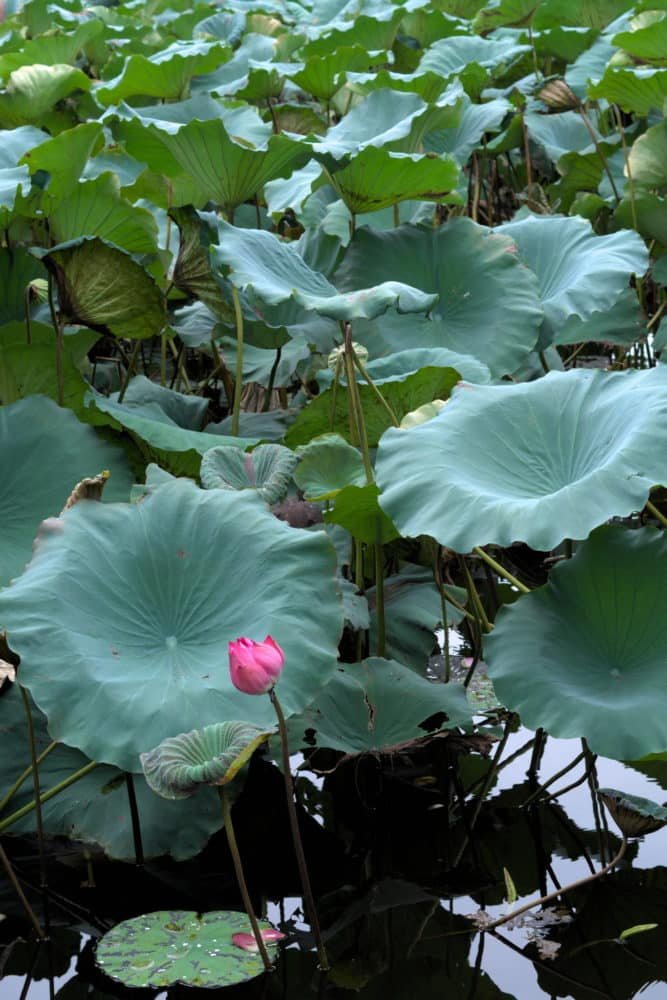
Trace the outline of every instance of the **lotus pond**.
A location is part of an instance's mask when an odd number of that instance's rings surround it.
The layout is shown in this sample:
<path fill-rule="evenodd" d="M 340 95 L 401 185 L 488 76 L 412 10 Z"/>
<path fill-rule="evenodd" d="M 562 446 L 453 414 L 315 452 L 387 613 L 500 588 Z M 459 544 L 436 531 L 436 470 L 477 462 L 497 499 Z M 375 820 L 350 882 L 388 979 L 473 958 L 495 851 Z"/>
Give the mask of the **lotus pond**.
<path fill-rule="evenodd" d="M 158 0 L 98 3 L 5 0 L 0 6 L 0 959 L 1 1000 L 198 996 L 203 988 L 245 998 L 455 997 L 461 1000 L 667 997 L 667 792 L 667 367 L 664 363 L 667 278 L 667 6 L 663 0 L 354 0 Z"/>

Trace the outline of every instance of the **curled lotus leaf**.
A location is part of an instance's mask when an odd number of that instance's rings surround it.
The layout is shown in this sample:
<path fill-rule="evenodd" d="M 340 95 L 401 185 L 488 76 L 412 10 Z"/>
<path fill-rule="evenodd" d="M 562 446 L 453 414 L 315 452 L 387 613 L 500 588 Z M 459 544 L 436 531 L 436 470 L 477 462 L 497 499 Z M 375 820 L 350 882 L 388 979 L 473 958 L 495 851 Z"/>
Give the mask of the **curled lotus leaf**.
<path fill-rule="evenodd" d="M 255 725 L 272 727 L 275 718 L 268 698 L 250 698 L 233 687 L 227 667 L 227 642 L 238 637 L 273 635 L 285 651 L 286 664 L 281 677 L 281 700 L 287 716 L 303 709 L 334 671 L 342 622 L 342 604 L 336 582 L 335 552 L 324 533 L 294 529 L 275 518 L 259 499 L 245 491 L 201 490 L 189 481 L 176 480 L 159 487 L 139 504 L 79 503 L 62 517 L 63 530 L 40 545 L 26 573 L 0 595 L 0 619 L 7 628 L 12 649 L 21 657 L 21 679 L 47 717 L 51 736 L 80 749 L 92 759 L 135 771 L 140 769 L 139 755 L 176 733 L 239 717 Z"/>
<path fill-rule="evenodd" d="M 574 557 L 555 566 L 546 585 L 500 610 L 492 634 L 485 639 L 485 657 L 498 699 L 508 708 L 519 713 L 525 725 L 560 738 L 585 738 L 594 752 L 619 760 L 636 760 L 648 754 L 661 752 L 667 744 L 667 722 L 664 711 L 667 683 L 664 666 L 667 655 L 667 623 L 661 607 L 667 581 L 667 536 L 654 528 L 630 529 L 611 524 L 600 528 L 578 547 Z"/>
<path fill-rule="evenodd" d="M 269 736 L 270 732 L 243 722 L 229 721 L 208 726 L 164 740 L 155 749 L 140 755 L 144 775 L 150 788 L 162 797 L 172 799 L 188 798 L 202 785 L 225 785 L 233 780 L 255 751 Z"/>
<path fill-rule="evenodd" d="M 246 913 L 234 911 L 217 911 L 200 914 L 187 911 L 157 911 L 126 920 L 116 925 L 99 940 L 96 952 L 96 963 L 106 975 L 125 986 L 163 988 L 177 984 L 195 987 L 224 987 L 243 982 L 262 974 L 264 967 L 261 955 L 240 948 L 233 943 L 234 934 L 252 931 Z M 269 955 L 275 954 L 277 944 L 266 936 L 266 942 Z M 269 922 L 258 920 L 260 931 L 273 930 Z"/>
<path fill-rule="evenodd" d="M 246 490 L 255 490 L 268 504 L 275 504 L 283 500 L 288 490 L 293 470 L 297 464 L 299 458 L 289 449 L 277 444 L 265 444 L 259 446 L 250 453 L 244 453 L 238 447 L 226 445 L 215 447 L 205 453 L 202 460 L 200 474 L 201 482 L 205 489 Z"/>
<path fill-rule="evenodd" d="M 667 825 L 667 808 L 651 800 L 630 794 L 611 788 L 600 788 L 597 792 L 625 837 L 638 837 L 658 830 Z"/>
<path fill-rule="evenodd" d="M 539 550 L 550 550 L 565 538 L 582 539 L 607 519 L 642 509 L 653 486 L 664 481 L 667 460 L 667 369 L 662 366 L 648 370 L 616 373 L 585 371 L 553 372 L 538 381 L 510 385 L 460 386 L 437 417 L 410 430 L 388 429 L 380 443 L 376 465 L 381 504 L 404 536 L 430 535 L 444 545 L 462 553 L 487 542 L 505 546 L 520 540 Z"/>

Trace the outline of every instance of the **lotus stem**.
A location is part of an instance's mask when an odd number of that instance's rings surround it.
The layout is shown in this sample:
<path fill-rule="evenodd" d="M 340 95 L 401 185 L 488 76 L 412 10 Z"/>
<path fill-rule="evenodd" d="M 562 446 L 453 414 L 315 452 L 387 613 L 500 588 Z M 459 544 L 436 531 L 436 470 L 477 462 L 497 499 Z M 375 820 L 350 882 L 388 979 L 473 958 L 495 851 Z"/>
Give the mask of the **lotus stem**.
<path fill-rule="evenodd" d="M 233 824 L 229 799 L 224 785 L 218 786 L 224 821 L 224 827 L 234 866 L 237 881 L 247 915 L 266 971 L 272 971 L 273 967 L 255 915 L 244 874 L 242 863 Z"/>
<path fill-rule="evenodd" d="M 359 394 L 359 390 L 354 371 L 354 349 L 352 344 L 351 323 L 346 323 L 344 327 L 345 334 L 344 347 L 344 357 L 351 413 L 355 421 L 363 458 L 367 484 L 374 484 L 374 475 L 371 461 L 364 417 Z"/>
<path fill-rule="evenodd" d="M 618 204 L 621 200 L 612 174 L 607 162 L 606 158 L 599 144 L 593 128 L 583 107 L 580 105 L 578 110 L 584 124 L 590 136 L 599 159 L 607 176 L 614 195 Z"/>
<path fill-rule="evenodd" d="M 144 865 L 144 855 L 139 814 L 133 777 L 132 773 L 126 772 L 125 776 L 130 812 L 136 865 Z"/>
<path fill-rule="evenodd" d="M 31 906 L 24 893 L 8 857 L 0 843 L 0 861 L 4 867 L 8 877 L 14 888 L 21 903 L 39 938 L 44 940 L 45 934 L 34 911 Z"/>
<path fill-rule="evenodd" d="M 660 511 L 652 502 L 647 500 L 646 507 L 649 511 L 660 523 L 664 528 L 667 528 L 667 519 Z"/>
<path fill-rule="evenodd" d="M 283 347 L 279 346 L 276 351 L 276 356 L 271 368 L 267 386 L 265 390 L 265 395 L 262 408 L 262 412 L 268 412 L 270 409 L 271 398 L 278 367 L 280 362 Z"/>
<path fill-rule="evenodd" d="M 16 793 L 24 783 L 32 775 L 32 765 L 29 765 L 21 774 L 0 801 L 0 812 L 1 814 Z M 37 764 L 39 765 L 58 745 L 57 741 L 52 741 L 45 749 L 42 753 L 37 756 Z"/>
<path fill-rule="evenodd" d="M 136 364 L 136 360 L 141 340 L 137 339 L 132 350 L 128 363 L 126 373 L 121 386 L 118 398 L 118 403 L 122 403 L 125 395 Z"/>
<path fill-rule="evenodd" d="M 625 169 L 628 179 L 630 198 L 631 211 L 633 222 L 633 228 L 637 231 L 637 220 L 635 196 L 634 182 L 630 163 L 626 137 L 620 110 L 616 104 L 612 104 L 614 114 L 620 133 L 625 165 Z"/>
<path fill-rule="evenodd" d="M 244 326 L 242 310 L 238 290 L 232 283 L 232 294 L 234 306 L 236 326 L 236 357 L 235 380 L 231 430 L 231 436 L 238 436 L 239 432 L 240 408 L 241 402 L 243 371 L 243 350 Z"/>
<path fill-rule="evenodd" d="M 560 770 L 550 777 L 547 781 L 542 784 L 524 801 L 523 806 L 525 808 L 546 791 L 546 789 L 577 766 L 585 757 L 585 752 L 581 751 L 573 760 Z"/>
<path fill-rule="evenodd" d="M 471 835 L 480 813 L 483 803 L 495 777 L 499 764 L 510 734 L 513 717 L 510 715 L 506 722 L 503 736 L 497 746 L 492 763 L 487 773 L 478 796 L 474 812 L 467 829 L 465 837 L 458 852 L 452 867 L 456 868 L 460 862 L 470 841 Z"/>
<path fill-rule="evenodd" d="M 287 805 L 293 842 L 302 887 L 304 906 L 315 940 L 320 968 L 324 971 L 328 971 L 330 967 L 322 937 L 300 833 L 294 797 L 294 789 L 291 771 L 287 728 L 283 710 L 273 687 L 269 693 L 278 721 L 280 736 Z"/>
<path fill-rule="evenodd" d="M 48 282 L 48 301 L 50 313 L 55 332 L 55 363 L 56 377 L 57 399 L 58 405 L 64 406 L 64 380 L 62 364 L 63 344 L 63 332 L 62 327 L 56 312 L 53 291 L 53 277 L 49 271 Z"/>
<path fill-rule="evenodd" d="M 160 338 L 160 385 L 166 388 L 167 376 L 167 335 L 163 332 Z"/>
<path fill-rule="evenodd" d="M 40 806 L 80 779 L 84 777 L 99 766 L 99 762 L 91 761 L 79 770 L 75 772 L 52 788 L 43 793 L 39 798 L 39 804 Z M 0 833 L 10 827 L 36 808 L 37 804 L 36 799 L 11 814 L 0 822 Z"/>
<path fill-rule="evenodd" d="M 459 555 L 459 562 L 463 575 L 471 604 L 476 613 L 481 629 L 487 633 L 492 630 L 492 626 L 489 621 L 482 602 L 475 585 L 464 557 Z"/>
<path fill-rule="evenodd" d="M 539 905 L 544 905 L 557 899 L 566 893 L 597 880 L 616 866 L 624 856 L 628 842 L 624 835 L 619 851 L 611 861 L 598 871 L 591 875 L 586 876 L 548 894 L 523 905 L 502 917 L 490 923 L 483 928 L 484 932 L 491 931 Z"/>
<path fill-rule="evenodd" d="M 352 353 L 354 362 L 360 373 L 365 380 L 380 403 L 387 412 L 394 427 L 399 427 L 400 423 L 394 411 L 372 379 L 369 375 L 365 366 L 352 347 Z"/>
<path fill-rule="evenodd" d="M 384 601 L 384 561 L 383 546 L 379 540 L 374 546 L 375 552 L 376 615 L 377 637 L 377 655 L 384 658 L 386 654 L 385 602 Z"/>
<path fill-rule="evenodd" d="M 329 430 L 333 432 L 335 424 L 336 403 L 342 364 L 340 354 L 336 358 L 332 392 L 331 407 L 329 425 Z"/>
<path fill-rule="evenodd" d="M 531 589 L 521 582 L 494 559 L 481 547 L 475 546 L 472 551 L 485 561 L 498 575 L 502 577 L 524 594 L 530 593 Z"/>

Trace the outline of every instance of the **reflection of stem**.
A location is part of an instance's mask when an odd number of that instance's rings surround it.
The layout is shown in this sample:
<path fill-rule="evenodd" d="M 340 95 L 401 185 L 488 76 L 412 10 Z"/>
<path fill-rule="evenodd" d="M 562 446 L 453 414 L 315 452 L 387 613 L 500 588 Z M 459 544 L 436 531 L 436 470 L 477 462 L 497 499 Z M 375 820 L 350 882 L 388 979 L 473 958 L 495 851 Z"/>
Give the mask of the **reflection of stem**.
<path fill-rule="evenodd" d="M 93 770 L 99 766 L 98 762 L 90 762 L 75 772 L 52 788 L 43 793 L 39 799 L 39 805 L 43 804 L 77 781 L 84 777 Z M 0 833 L 17 822 L 34 809 L 36 808 L 36 801 L 32 801 L 14 812 L 0 822 Z"/>
<path fill-rule="evenodd" d="M 234 830 L 228 796 L 224 784 L 218 787 L 222 808 L 225 832 L 232 857 L 237 881 L 247 915 L 266 971 L 271 971 L 273 967 L 255 915 L 245 879 L 242 863 Z"/>
<path fill-rule="evenodd" d="M 32 765 L 29 765 L 21 774 L 0 801 L 0 813 L 4 810 L 6 806 L 23 784 L 32 774 Z M 58 745 L 57 741 L 53 741 L 36 757 L 38 766 Z"/>
<path fill-rule="evenodd" d="M 125 777 L 130 811 L 135 857 L 135 863 L 138 865 L 144 865 L 144 856 L 139 815 L 135 789 L 132 773 L 126 772 Z"/>
<path fill-rule="evenodd" d="M 302 887 L 304 906 L 315 939 L 320 967 L 327 972 L 329 968 L 329 962 L 322 938 L 300 834 L 294 798 L 294 791 L 290 761 L 286 722 L 280 703 L 274 689 L 270 689 L 269 694 L 277 716 L 280 734 L 284 780 L 285 785 L 287 805 L 293 842 Z"/>
<path fill-rule="evenodd" d="M 507 580 L 511 585 L 516 587 L 521 592 L 526 594 L 532 591 L 508 571 L 499 563 L 488 554 L 483 548 L 477 546 L 473 548 L 474 553 L 484 560 L 497 574 Z"/>
<path fill-rule="evenodd" d="M 481 789 L 478 796 L 474 812 L 469 824 L 465 837 L 453 864 L 453 868 L 457 867 L 470 841 L 473 829 L 477 820 L 485 798 L 491 786 L 497 771 L 499 762 L 506 745 L 509 738 L 513 716 L 510 716 L 506 723 L 503 736 L 498 745 L 492 762 Z"/>
<path fill-rule="evenodd" d="M 45 928 L 47 937 L 49 933 L 49 925 L 48 902 L 46 897 L 47 883 L 46 861 L 44 851 L 44 837 L 40 795 L 40 783 L 34 727 L 30 702 L 27 690 L 19 683 L 19 687 L 26 719 L 33 784 L 33 791 L 35 799 L 35 814 L 38 845 L 40 874 L 40 887 L 42 892 Z"/>
<path fill-rule="evenodd" d="M 546 904 L 555 900 L 566 893 L 590 883 L 598 879 L 616 866 L 624 855 L 628 844 L 627 840 L 624 836 L 618 854 L 606 865 L 594 874 L 582 878 L 535 900 L 529 902 L 485 926 L 483 931 L 490 931 L 512 920 L 537 906 Z"/>
<path fill-rule="evenodd" d="M 244 331 L 243 318 L 240 300 L 237 288 L 232 284 L 232 292 L 236 324 L 236 356 L 235 381 L 231 430 L 231 436 L 238 436 L 239 432 L 240 409 L 242 389 L 243 367 L 243 343 Z"/>
<path fill-rule="evenodd" d="M 566 975 L 553 967 L 554 963 L 552 962 L 541 961 L 526 954 L 523 949 L 507 938 L 494 931 L 494 938 L 502 943 L 522 957 L 528 960 L 535 968 L 544 970 L 550 974 L 566 983 L 576 986 L 603 998 L 603 1000 L 610 1000 L 608 992 L 603 992 L 594 987 Z"/>
<path fill-rule="evenodd" d="M 535 799 L 542 795 L 547 788 L 560 778 L 566 774 L 579 764 L 583 760 L 586 755 L 582 751 L 577 757 L 537 788 L 523 803 L 523 808 L 532 803 Z"/>
<path fill-rule="evenodd" d="M 0 843 L 0 860 L 6 871 L 7 875 L 15 890 L 39 938 L 44 938 L 44 933 L 38 920 L 23 891 L 9 859 Z"/>

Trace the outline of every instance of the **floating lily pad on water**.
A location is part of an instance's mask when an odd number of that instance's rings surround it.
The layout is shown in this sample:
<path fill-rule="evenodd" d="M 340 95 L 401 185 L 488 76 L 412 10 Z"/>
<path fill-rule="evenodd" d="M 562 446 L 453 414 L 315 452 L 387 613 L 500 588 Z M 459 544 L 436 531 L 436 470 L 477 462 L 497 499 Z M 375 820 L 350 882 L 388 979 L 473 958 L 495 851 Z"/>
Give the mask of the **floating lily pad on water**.
<path fill-rule="evenodd" d="M 614 373 L 579 370 L 552 373 L 534 382 L 493 386 L 460 386 L 438 416 L 408 431 L 389 429 L 380 442 L 376 468 L 382 506 L 404 536 L 431 535 L 444 545 L 463 553 L 487 542 L 505 546 L 520 540 L 538 550 L 549 550 L 565 538 L 582 539 L 611 516 L 626 516 L 644 506 L 651 488 L 664 480 L 667 466 L 667 402 L 667 367 L 661 366 L 646 371 Z"/>
<path fill-rule="evenodd" d="M 102 937 L 97 946 L 96 962 L 106 975 L 127 987 L 142 987 L 163 988 L 178 984 L 194 987 L 224 987 L 243 982 L 261 974 L 264 970 L 261 955 L 237 947 L 232 940 L 233 934 L 252 931 L 246 913 L 231 911 L 216 911 L 202 914 L 186 911 L 158 911 L 123 921 Z M 276 946 L 267 940 L 268 955 L 275 955 Z M 270 923 L 259 920 L 260 930 L 272 930 Z"/>
<path fill-rule="evenodd" d="M 154 750 L 140 755 L 142 766 L 147 783 L 157 794 L 170 799 L 188 798 L 202 785 L 224 785 L 232 781 L 254 752 L 270 736 L 269 732 L 243 722 L 222 722 L 170 738 L 158 745 Z"/>
<path fill-rule="evenodd" d="M 490 676 L 500 701 L 508 708 L 519 713 L 525 725 L 560 738 L 585 737 L 594 752 L 619 760 L 634 760 L 667 747 L 667 723 L 664 710 L 667 682 L 664 666 L 667 655 L 667 622 L 662 611 L 662 596 L 667 586 L 667 535 L 652 528 L 636 530 L 607 525 L 594 532 L 589 540 L 579 546 L 573 558 L 556 566 L 545 586 L 500 609 L 492 635 L 485 638 L 485 652 Z"/>
<path fill-rule="evenodd" d="M 602 800 L 625 837 L 638 837 L 658 830 L 667 825 L 667 809 L 651 800 L 609 788 L 599 788 L 598 794 Z"/>

